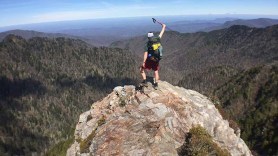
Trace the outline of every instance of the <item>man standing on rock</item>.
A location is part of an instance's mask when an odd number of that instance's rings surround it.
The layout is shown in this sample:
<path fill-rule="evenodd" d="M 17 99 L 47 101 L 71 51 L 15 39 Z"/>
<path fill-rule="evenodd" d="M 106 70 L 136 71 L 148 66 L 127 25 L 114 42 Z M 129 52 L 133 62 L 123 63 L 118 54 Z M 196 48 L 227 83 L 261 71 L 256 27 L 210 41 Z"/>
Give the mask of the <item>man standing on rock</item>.
<path fill-rule="evenodd" d="M 159 71 L 159 61 L 161 60 L 162 56 L 162 48 L 160 40 L 161 40 L 163 34 L 164 34 L 166 26 L 165 24 L 160 24 L 162 25 L 162 29 L 159 35 L 159 36 L 155 37 L 153 32 L 149 32 L 148 35 L 148 41 L 146 44 L 144 55 L 143 63 L 140 69 L 142 77 L 143 77 L 143 82 L 140 84 L 143 86 L 147 86 L 145 69 L 146 70 L 150 70 L 151 68 L 154 72 L 154 87 L 156 90 L 158 86 L 159 76 L 158 69 Z"/>

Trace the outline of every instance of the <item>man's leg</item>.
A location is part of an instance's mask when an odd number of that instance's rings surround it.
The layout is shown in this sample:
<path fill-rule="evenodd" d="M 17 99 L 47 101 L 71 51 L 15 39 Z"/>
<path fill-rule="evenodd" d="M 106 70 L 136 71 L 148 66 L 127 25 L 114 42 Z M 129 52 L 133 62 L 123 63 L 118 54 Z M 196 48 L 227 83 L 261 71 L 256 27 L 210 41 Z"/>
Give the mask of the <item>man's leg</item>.
<path fill-rule="evenodd" d="M 142 66 L 140 70 L 143 80 L 142 83 L 139 85 L 146 86 L 147 86 L 146 78 L 146 74 L 144 69 Z"/>
<path fill-rule="evenodd" d="M 154 89 L 158 90 L 156 89 L 158 89 L 158 85 L 159 77 L 158 70 L 157 70 L 155 71 L 154 72 L 155 77 L 154 82 Z"/>
<path fill-rule="evenodd" d="M 142 66 L 140 69 L 140 70 L 143 80 L 146 80 L 146 74 L 144 69 L 143 68 Z"/>
<path fill-rule="evenodd" d="M 156 71 L 154 71 L 155 78 L 155 82 L 156 84 L 159 80 L 159 74 L 157 69 Z"/>

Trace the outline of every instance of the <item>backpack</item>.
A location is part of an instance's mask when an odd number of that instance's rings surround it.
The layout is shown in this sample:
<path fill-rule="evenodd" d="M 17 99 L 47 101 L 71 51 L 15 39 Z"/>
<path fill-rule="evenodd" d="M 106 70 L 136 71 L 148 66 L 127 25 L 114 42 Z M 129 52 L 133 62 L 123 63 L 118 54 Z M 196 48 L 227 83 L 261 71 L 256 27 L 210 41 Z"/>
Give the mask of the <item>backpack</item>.
<path fill-rule="evenodd" d="M 147 43 L 148 59 L 149 59 L 155 62 L 159 62 L 162 58 L 162 46 L 160 40 L 160 38 L 158 37 L 151 37 Z"/>

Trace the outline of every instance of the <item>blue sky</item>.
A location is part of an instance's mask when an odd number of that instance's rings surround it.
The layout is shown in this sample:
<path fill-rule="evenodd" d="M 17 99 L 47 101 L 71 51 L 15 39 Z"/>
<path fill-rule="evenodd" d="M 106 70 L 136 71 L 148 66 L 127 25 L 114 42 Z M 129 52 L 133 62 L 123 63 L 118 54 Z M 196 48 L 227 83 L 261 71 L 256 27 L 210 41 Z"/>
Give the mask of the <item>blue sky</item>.
<path fill-rule="evenodd" d="M 245 14 L 268 15 L 278 15 L 278 0 L 0 0 L 0 27 L 5 26 L 21 24 L 46 22 L 53 21 L 73 20 L 86 19 L 105 18 L 126 17 L 149 16 L 178 15 L 196 15 L 219 14 Z"/>

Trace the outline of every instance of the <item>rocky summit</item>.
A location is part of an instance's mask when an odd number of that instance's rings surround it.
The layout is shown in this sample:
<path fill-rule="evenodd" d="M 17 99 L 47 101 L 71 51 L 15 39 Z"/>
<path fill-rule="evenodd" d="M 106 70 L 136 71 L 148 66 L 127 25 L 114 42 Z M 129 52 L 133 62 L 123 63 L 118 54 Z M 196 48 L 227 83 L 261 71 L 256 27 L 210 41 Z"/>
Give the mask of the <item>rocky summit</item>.
<path fill-rule="evenodd" d="M 236 156 L 243 155 L 252 155 L 246 144 L 240 137 L 240 129 L 234 131 L 229 125 L 228 121 L 224 120 L 212 102 L 205 96 L 195 91 L 186 89 L 172 85 L 164 81 L 160 81 L 159 86 L 157 90 L 153 89 L 151 83 L 148 83 L 148 87 L 138 91 L 135 86 L 127 86 L 114 88 L 113 92 L 103 99 L 93 104 L 90 110 L 80 115 L 79 121 L 76 127 L 75 134 L 75 140 L 67 152 L 67 156 L 74 156 L 79 155 L 83 156 L 96 155 L 128 155 L 133 156 L 146 155 L 150 156 L 155 155 L 163 155 L 167 156 L 178 155 L 184 155 L 181 151 L 183 147 L 187 147 L 186 140 L 191 129 L 195 127 L 201 127 L 206 131 L 214 144 L 218 146 L 221 150 L 227 151 L 228 155 Z"/>

